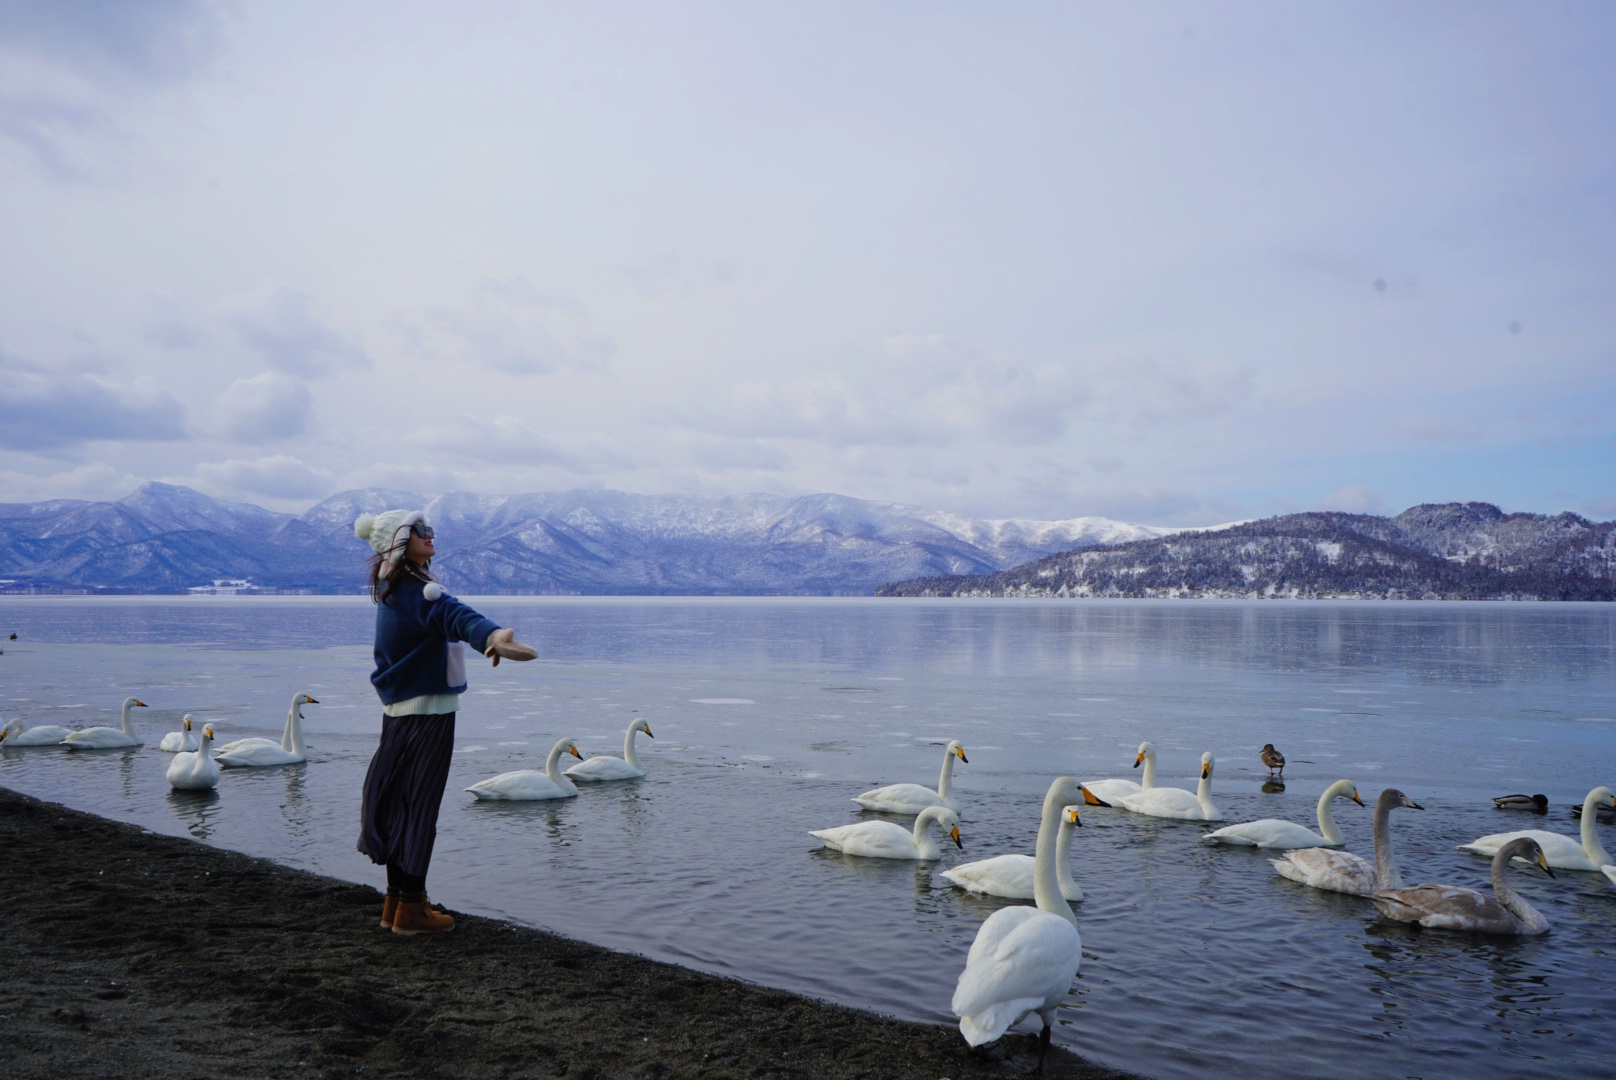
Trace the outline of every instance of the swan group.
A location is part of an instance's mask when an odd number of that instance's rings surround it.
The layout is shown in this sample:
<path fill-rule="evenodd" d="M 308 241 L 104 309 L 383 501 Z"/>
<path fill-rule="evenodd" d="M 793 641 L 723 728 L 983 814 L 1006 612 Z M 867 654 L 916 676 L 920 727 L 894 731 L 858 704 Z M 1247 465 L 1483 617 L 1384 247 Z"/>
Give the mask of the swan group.
<path fill-rule="evenodd" d="M 1121 797 L 1116 804 L 1135 813 L 1156 817 L 1186 820 L 1220 821 L 1224 817 L 1211 799 L 1211 781 L 1214 765 L 1214 756 L 1210 751 L 1202 754 L 1200 779 L 1195 793 L 1179 788 L 1162 788 L 1154 787 Z"/>
<path fill-rule="evenodd" d="M 852 800 L 864 809 L 899 814 L 917 814 L 932 806 L 939 806 L 954 810 L 958 809 L 951 796 L 952 773 L 955 759 L 969 763 L 960 742 L 951 740 L 945 747 L 944 759 L 936 791 L 914 783 L 902 783 L 884 786 L 855 796 Z"/>
<path fill-rule="evenodd" d="M 1597 809 L 1604 804 L 1616 805 L 1616 795 L 1610 787 L 1599 786 L 1589 792 L 1583 804 L 1579 839 L 1545 830 L 1526 830 L 1484 836 L 1461 846 L 1457 849 L 1491 857 L 1503 847 L 1518 839 L 1529 838 L 1537 844 L 1548 865 L 1558 869 L 1600 872 L 1602 867 L 1614 861 L 1600 843 L 1597 831 Z"/>
<path fill-rule="evenodd" d="M 1369 897 L 1378 890 L 1399 889 L 1403 884 L 1395 862 L 1389 834 L 1390 810 L 1400 807 L 1423 810 L 1422 806 L 1395 789 L 1387 788 L 1377 798 L 1373 815 L 1372 833 L 1375 858 L 1373 863 L 1356 854 L 1325 847 L 1301 848 L 1287 851 L 1281 859 L 1270 860 L 1275 870 L 1282 876 L 1319 889 Z"/>
<path fill-rule="evenodd" d="M 583 760 L 567 769 L 565 775 L 576 780 L 603 781 L 643 777 L 647 772 L 635 749 L 636 735 L 642 732 L 649 738 L 653 738 L 648 722 L 643 719 L 637 719 L 629 725 L 625 736 L 623 757 L 619 758 L 603 755 L 597 755 Z"/>
<path fill-rule="evenodd" d="M 1082 782 L 1085 802 L 1089 805 L 1118 805 L 1124 797 L 1154 788 L 1157 768 L 1157 754 L 1151 742 L 1145 741 L 1139 745 L 1133 768 L 1138 768 L 1143 764 L 1143 772 L 1139 783 L 1123 778 L 1115 778 Z"/>
<path fill-rule="evenodd" d="M 527 770 L 510 771 L 478 782 L 464 789 L 478 800 L 536 801 L 575 797 L 579 791 L 571 780 L 559 770 L 559 761 L 563 755 L 569 753 L 582 760 L 582 756 L 572 738 L 568 737 L 557 741 L 549 753 L 543 771 Z"/>

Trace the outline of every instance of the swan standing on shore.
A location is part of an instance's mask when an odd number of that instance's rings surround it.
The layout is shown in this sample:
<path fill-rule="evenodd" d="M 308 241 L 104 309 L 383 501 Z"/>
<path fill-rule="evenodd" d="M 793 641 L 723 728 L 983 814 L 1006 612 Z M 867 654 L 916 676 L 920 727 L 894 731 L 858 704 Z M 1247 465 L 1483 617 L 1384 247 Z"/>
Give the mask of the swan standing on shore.
<path fill-rule="evenodd" d="M 865 809 L 898 814 L 917 814 L 931 806 L 938 806 L 958 810 L 951 796 L 952 772 L 955 758 L 968 764 L 962 746 L 956 741 L 949 741 L 945 748 L 945 756 L 936 790 L 928 789 L 922 785 L 913 783 L 900 783 L 877 788 L 854 797 L 853 801 Z"/>
<path fill-rule="evenodd" d="M 1342 779 L 1328 787 L 1318 801 L 1316 814 L 1321 833 L 1315 833 L 1301 825 L 1282 819 L 1264 819 L 1224 827 L 1204 836 L 1204 841 L 1240 846 L 1253 846 L 1266 849 L 1283 849 L 1344 846 L 1345 838 L 1334 822 L 1331 805 L 1336 798 L 1349 798 L 1360 806 L 1364 805 L 1353 781 Z"/>
<path fill-rule="evenodd" d="M 134 733 L 130 721 L 130 710 L 135 707 L 148 707 L 137 698 L 129 697 L 124 700 L 121 710 L 121 724 L 119 728 L 99 726 L 72 732 L 64 738 L 61 745 L 74 749 L 126 748 L 143 745 L 143 741 Z"/>
<path fill-rule="evenodd" d="M 1083 782 L 1084 800 L 1087 805 L 1115 806 L 1126 796 L 1154 788 L 1156 775 L 1156 750 L 1148 740 L 1139 745 L 1133 768 L 1144 767 L 1140 783 L 1123 778 L 1115 778 Z"/>
<path fill-rule="evenodd" d="M 60 746 L 67 737 L 72 734 L 72 730 L 61 726 L 51 725 L 28 726 L 21 718 L 15 718 L 0 729 L 0 744 L 7 747 L 18 746 Z"/>
<path fill-rule="evenodd" d="M 217 748 L 220 754 L 241 750 L 251 746 L 261 746 L 280 749 L 288 753 L 299 752 L 303 744 L 301 706 L 305 704 L 319 704 L 317 700 L 305 693 L 299 692 L 293 696 L 284 727 L 281 740 L 277 741 L 261 737 L 248 737 L 234 740 Z"/>
<path fill-rule="evenodd" d="M 535 801 L 575 797 L 579 790 L 559 769 L 559 761 L 562 755 L 569 752 L 582 761 L 582 756 L 572 738 L 562 738 L 552 748 L 546 760 L 544 771 L 522 770 L 507 772 L 479 782 L 465 789 L 479 800 Z"/>
<path fill-rule="evenodd" d="M 636 778 L 645 776 L 647 771 L 643 766 L 635 748 L 636 733 L 644 732 L 649 738 L 653 738 L 648 722 L 643 719 L 637 719 L 630 724 L 625 736 L 623 757 L 619 758 L 603 755 L 592 756 L 567 769 L 565 775 L 578 780 L 599 781 Z"/>
<path fill-rule="evenodd" d="M 1483 836 L 1457 849 L 1490 857 L 1513 840 L 1529 837 L 1538 844 L 1549 865 L 1556 868 L 1599 873 L 1601 867 L 1614 861 L 1600 843 L 1597 832 L 1597 810 L 1601 803 L 1616 805 L 1616 794 L 1607 786 L 1593 788 L 1585 799 L 1581 816 L 1580 843 L 1568 835 L 1540 830 L 1529 830 Z"/>
<path fill-rule="evenodd" d="M 293 697 L 281 743 L 277 744 L 267 739 L 259 738 L 236 740 L 221 749 L 216 760 L 226 768 L 260 768 L 302 763 L 308 760 L 303 736 L 300 707 L 303 703 L 319 703 L 307 694 L 299 693 Z"/>
<path fill-rule="evenodd" d="M 942 872 L 941 876 L 967 891 L 1012 899 L 1035 900 L 1036 856 L 1007 854 L 987 859 L 961 864 Z M 1070 845 L 1073 828 L 1081 826 L 1078 806 L 1067 806 L 1062 814 L 1056 844 L 1056 877 L 1062 895 L 1067 902 L 1080 902 L 1085 898 L 1082 889 L 1072 878 L 1070 870 Z"/>
<path fill-rule="evenodd" d="M 204 726 L 196 751 L 178 753 L 169 764 L 166 775 L 167 780 L 173 790 L 207 790 L 215 787 L 220 777 L 221 770 L 219 764 L 209 754 L 214 728 L 209 724 Z"/>
<path fill-rule="evenodd" d="M 825 846 L 848 855 L 879 858 L 933 861 L 941 857 L 940 849 L 929 833 L 933 822 L 947 831 L 951 839 L 962 849 L 958 818 L 954 811 L 946 807 L 932 806 L 920 812 L 912 832 L 890 822 L 875 820 L 809 832 Z"/>
<path fill-rule="evenodd" d="M 1403 922 L 1413 922 L 1428 928 L 1460 930 L 1502 935 L 1533 936 L 1546 932 L 1550 927 L 1548 920 L 1512 889 L 1507 880 L 1508 865 L 1512 857 L 1537 863 L 1552 879 L 1555 875 L 1544 852 L 1536 840 L 1523 835 L 1502 845 L 1492 859 L 1491 876 L 1495 899 L 1475 890 L 1450 885 L 1424 884 L 1409 888 L 1377 891 L 1370 897 L 1385 916 Z"/>
<path fill-rule="evenodd" d="M 1202 755 L 1201 776 L 1195 793 L 1179 788 L 1151 788 L 1122 798 L 1118 804 L 1138 814 L 1171 819 L 1216 821 L 1223 820 L 1223 816 L 1211 799 L 1211 780 L 1215 759 L 1210 751 Z"/>
<path fill-rule="evenodd" d="M 1036 1012 L 1041 1020 L 1039 1070 L 1048 1049 L 1054 1013 L 1069 991 L 1081 964 L 1081 940 L 1071 908 L 1061 894 L 1056 874 L 1056 849 L 1060 819 L 1068 806 L 1081 801 L 1082 792 L 1077 780 L 1061 776 L 1052 783 L 1045 797 L 1035 856 L 1035 907 L 1008 907 L 994 913 L 979 928 L 958 981 L 951 1005 L 967 1043 L 973 1047 L 994 1041 L 1030 1013 Z"/>
<path fill-rule="evenodd" d="M 186 712 L 182 719 L 181 728 L 177 731 L 166 733 L 160 742 L 158 749 L 164 752 L 190 752 L 198 749 L 198 743 L 192 732 L 192 714 Z"/>
<path fill-rule="evenodd" d="M 1387 788 L 1381 792 L 1374 809 L 1372 830 L 1375 859 L 1373 863 L 1354 853 L 1319 847 L 1290 850 L 1280 859 L 1270 861 L 1280 875 L 1318 889 L 1368 897 L 1378 890 L 1403 889 L 1403 882 L 1395 862 L 1389 832 L 1389 813 L 1396 807 L 1424 810 L 1422 806 L 1395 789 Z"/>

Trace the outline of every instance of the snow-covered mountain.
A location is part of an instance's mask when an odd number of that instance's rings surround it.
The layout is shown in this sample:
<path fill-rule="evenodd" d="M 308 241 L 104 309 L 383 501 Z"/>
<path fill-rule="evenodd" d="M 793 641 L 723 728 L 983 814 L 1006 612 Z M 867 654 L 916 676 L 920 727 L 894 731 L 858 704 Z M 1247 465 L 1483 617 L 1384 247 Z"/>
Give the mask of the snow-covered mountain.
<path fill-rule="evenodd" d="M 187 488 L 150 482 L 117 502 L 62 501 L 0 505 L 0 590 L 85 589 L 125 592 L 174 592 L 224 579 L 246 579 L 263 588 L 353 591 L 362 581 L 368 548 L 351 534 L 358 513 L 396 507 L 424 507 L 440 536 L 438 572 L 459 593 L 600 594 L 867 594 L 884 582 L 924 576 L 991 573 L 1057 552 L 1166 535 L 1175 531 L 1089 516 L 1056 521 L 971 519 L 933 510 L 833 495 L 645 496 L 613 491 L 581 491 L 500 496 L 453 492 L 428 500 L 406 491 L 370 489 L 340 492 L 300 515 L 277 514 L 255 506 L 220 502 Z"/>

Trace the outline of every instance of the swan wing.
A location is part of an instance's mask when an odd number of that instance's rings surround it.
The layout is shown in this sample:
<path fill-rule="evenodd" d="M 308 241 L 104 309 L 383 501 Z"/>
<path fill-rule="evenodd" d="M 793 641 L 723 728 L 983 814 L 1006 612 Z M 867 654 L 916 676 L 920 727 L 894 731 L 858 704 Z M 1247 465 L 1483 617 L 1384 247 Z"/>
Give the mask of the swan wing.
<path fill-rule="evenodd" d="M 281 741 L 258 737 L 248 737 L 230 741 L 218 747 L 216 751 L 221 752 L 243 749 L 249 746 L 261 745 L 281 749 Z"/>
<path fill-rule="evenodd" d="M 43 725 L 25 729 L 19 733 L 6 738 L 4 745 L 8 747 L 13 746 L 26 746 L 59 745 L 73 733 L 71 729 L 54 725 Z"/>
<path fill-rule="evenodd" d="M 1224 827 L 1206 835 L 1203 839 L 1210 842 L 1271 849 L 1314 848 L 1339 846 L 1301 825 L 1281 819 L 1262 819 Z"/>
<path fill-rule="evenodd" d="M 178 790 L 205 790 L 215 786 L 220 776 L 220 765 L 210 757 L 205 759 L 196 751 L 178 753 L 167 768 L 166 778 L 171 787 Z"/>
<path fill-rule="evenodd" d="M 1034 879 L 1035 859 L 1028 855 L 1008 854 L 986 859 L 960 864 L 942 872 L 941 876 L 958 886 L 973 892 L 1013 899 L 1034 900 Z"/>
<path fill-rule="evenodd" d="M 1551 868 L 1597 871 L 1600 867 L 1589 859 L 1579 840 L 1568 835 L 1542 830 L 1528 830 L 1484 836 L 1461 846 L 1457 849 L 1491 857 L 1506 844 L 1522 836 L 1538 842 Z M 1527 862 L 1517 857 L 1514 862 Z"/>
<path fill-rule="evenodd" d="M 278 745 L 267 746 L 259 745 L 251 745 L 240 749 L 219 753 L 216 759 L 223 767 L 238 768 L 267 767 L 299 763 L 307 760 L 305 755 L 285 751 Z"/>
<path fill-rule="evenodd" d="M 1518 924 L 1508 910 L 1491 897 L 1471 889 L 1437 884 L 1423 884 L 1409 888 L 1376 892 L 1370 896 L 1383 913 L 1398 921 L 1415 922 L 1430 928 L 1463 930 L 1512 934 L 1518 932 Z"/>
<path fill-rule="evenodd" d="M 532 770 L 518 770 L 497 775 L 474 784 L 465 789 L 480 800 L 534 801 L 568 797 L 569 793 L 556 784 L 543 772 Z"/>
<path fill-rule="evenodd" d="M 867 809 L 904 814 L 917 814 L 931 806 L 941 806 L 951 809 L 955 808 L 952 801 L 943 799 L 935 790 L 914 783 L 902 783 L 877 788 L 855 797 L 852 801 Z"/>
<path fill-rule="evenodd" d="M 1113 778 L 1094 781 L 1084 781 L 1081 785 L 1085 790 L 1101 800 L 1114 805 L 1127 796 L 1136 794 L 1143 790 L 1140 784 L 1123 778 Z"/>
<path fill-rule="evenodd" d="M 1183 789 L 1175 788 L 1151 788 L 1120 799 L 1120 805 L 1133 812 L 1151 816 L 1197 820 L 1203 819 L 1203 811 L 1195 795 Z"/>
<path fill-rule="evenodd" d="M 71 748 L 113 748 L 137 746 L 142 744 L 141 739 L 129 737 L 119 728 L 99 726 L 72 732 L 63 740 L 63 744 Z"/>
<path fill-rule="evenodd" d="M 622 758 L 605 755 L 596 755 L 576 764 L 565 771 L 565 775 L 578 779 L 591 780 L 629 779 L 644 776 L 644 770 L 635 768 Z"/>
<path fill-rule="evenodd" d="M 869 821 L 823 830 L 810 832 L 826 846 L 847 854 L 868 857 L 914 859 L 918 854 L 910 832 L 890 822 Z"/>
<path fill-rule="evenodd" d="M 1378 889 L 1378 880 L 1374 864 L 1358 855 L 1334 849 L 1315 847 L 1288 850 L 1283 858 L 1270 861 L 1280 876 L 1320 889 L 1358 895 L 1369 896 Z"/>
<path fill-rule="evenodd" d="M 1034 908 L 1011 908 L 995 913 L 981 926 L 952 999 L 952 1011 L 961 1018 L 961 1031 L 972 1046 L 993 1040 L 1028 1013 L 1053 1006 L 1068 992 L 1081 963 L 1081 941 L 1077 930 L 1066 920 Z"/>

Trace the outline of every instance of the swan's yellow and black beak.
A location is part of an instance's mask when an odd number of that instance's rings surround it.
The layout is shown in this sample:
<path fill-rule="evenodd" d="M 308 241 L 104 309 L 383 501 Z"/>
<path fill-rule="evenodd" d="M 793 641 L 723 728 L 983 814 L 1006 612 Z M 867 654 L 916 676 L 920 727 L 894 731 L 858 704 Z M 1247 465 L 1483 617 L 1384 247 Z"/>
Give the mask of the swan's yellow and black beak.
<path fill-rule="evenodd" d="M 644 733 L 649 737 L 654 739 L 654 737 L 648 724 L 643 728 Z"/>
<path fill-rule="evenodd" d="M 203 734 L 210 739 L 214 738 L 214 731 L 211 725 L 206 725 L 203 730 Z"/>
<path fill-rule="evenodd" d="M 310 704 L 318 704 L 319 701 L 305 694 L 305 703 Z"/>
<path fill-rule="evenodd" d="M 569 752 L 574 756 L 582 760 L 583 756 L 577 747 L 574 745 L 569 748 Z"/>
<path fill-rule="evenodd" d="M 961 839 L 960 831 L 958 825 L 951 828 L 950 836 L 956 844 L 958 848 L 963 849 L 963 845 Z"/>
<path fill-rule="evenodd" d="M 1086 804 L 1091 806 L 1110 807 L 1110 804 L 1102 800 L 1085 787 L 1080 787 Z"/>
<path fill-rule="evenodd" d="M 191 718 L 187 716 L 183 722 L 184 727 L 186 731 L 191 731 L 193 726 Z"/>
<path fill-rule="evenodd" d="M 1136 756 L 1136 760 L 1133 767 L 1138 768 L 1145 759 L 1144 753 L 1140 753 Z"/>
<path fill-rule="evenodd" d="M 1536 862 L 1552 879 L 1556 877 L 1553 870 L 1548 862 L 1545 854 L 1540 849 Z"/>
<path fill-rule="evenodd" d="M 1069 820 L 1073 825 L 1081 827 L 1082 825 L 1077 807 L 1067 807 L 1067 815 Z"/>
<path fill-rule="evenodd" d="M 1360 797 L 1359 793 L 1355 788 L 1351 795 L 1352 801 L 1361 806 L 1365 805 Z"/>
<path fill-rule="evenodd" d="M 133 706 L 138 707 L 147 707 L 143 701 L 137 699 L 133 702 Z"/>
<path fill-rule="evenodd" d="M 1208 779 L 1211 774 L 1211 764 L 1204 764 L 1201 773 L 1201 779 Z"/>
<path fill-rule="evenodd" d="M 968 763 L 968 760 L 962 748 L 960 747 L 955 747 L 954 752 L 962 762 Z"/>

